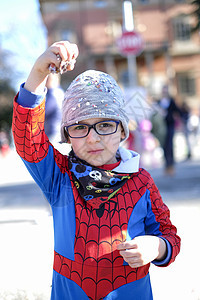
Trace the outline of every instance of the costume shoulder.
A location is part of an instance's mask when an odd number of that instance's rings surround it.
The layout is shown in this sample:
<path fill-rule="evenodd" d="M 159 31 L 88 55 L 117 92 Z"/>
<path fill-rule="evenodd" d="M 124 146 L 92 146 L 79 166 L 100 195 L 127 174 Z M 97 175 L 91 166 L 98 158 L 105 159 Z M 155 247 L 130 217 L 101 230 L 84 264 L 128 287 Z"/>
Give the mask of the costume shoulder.
<path fill-rule="evenodd" d="M 17 103 L 17 95 L 14 100 L 13 117 L 13 122 L 12 127 L 14 140 L 17 152 L 23 160 L 29 163 L 36 163 L 40 162 L 50 154 L 53 154 L 55 161 L 59 168 L 62 173 L 66 172 L 68 165 L 68 161 L 67 156 L 62 154 L 57 150 L 53 147 L 44 131 L 45 107 L 45 100 L 41 102 L 38 106 L 34 107 L 35 108 L 24 107 Z M 49 149 L 51 149 L 50 153 L 49 153 Z"/>
<path fill-rule="evenodd" d="M 144 184 L 145 185 L 150 185 L 148 184 L 152 185 L 154 182 L 149 172 L 143 168 L 139 168 L 138 173 L 135 173 L 134 175 L 139 177 L 139 178 Z"/>

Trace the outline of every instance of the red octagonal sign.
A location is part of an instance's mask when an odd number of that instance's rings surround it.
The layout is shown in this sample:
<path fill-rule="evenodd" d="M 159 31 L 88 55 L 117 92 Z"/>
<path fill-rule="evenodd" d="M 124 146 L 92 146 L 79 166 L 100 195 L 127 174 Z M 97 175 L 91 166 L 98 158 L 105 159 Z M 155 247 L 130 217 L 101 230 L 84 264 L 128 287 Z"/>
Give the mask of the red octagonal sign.
<path fill-rule="evenodd" d="M 123 32 L 123 33 L 121 37 L 117 39 L 117 45 L 119 50 L 121 54 L 126 55 L 130 55 L 130 54 L 134 55 L 138 55 L 143 51 L 144 45 L 143 40 L 140 34 L 135 31 L 127 32 Z"/>

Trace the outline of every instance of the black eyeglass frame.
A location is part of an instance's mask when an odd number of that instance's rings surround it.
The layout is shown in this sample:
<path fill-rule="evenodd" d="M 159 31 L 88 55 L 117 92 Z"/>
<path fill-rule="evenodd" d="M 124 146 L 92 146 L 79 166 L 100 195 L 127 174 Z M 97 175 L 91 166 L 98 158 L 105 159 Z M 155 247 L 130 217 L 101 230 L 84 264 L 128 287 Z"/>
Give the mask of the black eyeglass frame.
<path fill-rule="evenodd" d="M 110 135 L 116 133 L 119 125 L 120 123 L 120 121 L 114 120 L 107 120 L 103 121 L 100 121 L 96 123 L 91 125 L 83 123 L 72 124 L 67 126 L 64 126 L 64 130 L 65 130 L 69 137 L 74 138 L 83 138 L 87 136 L 92 128 L 93 128 L 98 135 L 102 135 L 102 136 L 106 135 Z M 98 131 L 96 129 L 96 125 L 100 123 L 102 123 L 103 122 L 112 122 L 116 123 L 116 128 L 114 132 L 110 133 L 102 134 L 98 133 Z M 73 127 L 71 126 L 75 126 L 76 125 L 82 125 L 87 126 L 88 130 L 87 134 L 83 136 L 79 137 L 72 137 L 69 133 L 68 128 Z"/>

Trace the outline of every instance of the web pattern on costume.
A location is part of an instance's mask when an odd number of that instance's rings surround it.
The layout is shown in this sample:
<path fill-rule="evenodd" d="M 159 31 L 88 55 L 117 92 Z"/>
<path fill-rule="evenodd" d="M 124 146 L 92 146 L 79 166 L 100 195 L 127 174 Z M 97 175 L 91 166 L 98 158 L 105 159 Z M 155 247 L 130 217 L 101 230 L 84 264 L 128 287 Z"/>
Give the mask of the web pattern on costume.
<path fill-rule="evenodd" d="M 73 190 L 75 198 L 76 208 L 76 223 L 75 254 L 75 261 L 70 260 L 55 252 L 54 268 L 57 272 L 76 282 L 85 292 L 91 300 L 100 299 L 104 297 L 113 290 L 118 288 L 123 285 L 141 278 L 148 274 L 149 265 L 139 268 L 133 269 L 127 265 L 123 265 L 123 259 L 116 248 L 118 243 L 125 241 L 128 221 L 135 205 L 144 193 L 147 187 L 152 189 L 152 195 L 155 202 L 160 201 L 160 196 L 149 182 L 149 178 L 146 171 L 142 170 L 134 176 L 121 189 L 114 198 L 104 204 L 105 206 L 101 217 L 98 217 L 97 210 L 90 207 L 82 199 L 79 195 L 76 188 L 73 185 Z M 166 235 L 170 237 L 170 230 L 173 237 L 173 229 L 169 227 L 164 230 Z M 168 221 L 167 216 L 164 216 L 164 222 Z M 177 248 L 174 252 L 178 251 L 178 245 Z M 162 224 L 164 228 L 167 225 Z M 163 213 L 165 215 L 165 207 Z"/>
<path fill-rule="evenodd" d="M 104 297 L 112 291 L 127 283 L 132 282 L 145 276 L 148 272 L 149 266 L 133 269 L 127 265 L 123 265 L 123 259 L 116 247 L 118 244 L 126 239 L 127 225 L 134 206 L 144 192 L 145 188 L 135 186 L 135 190 L 131 191 L 128 183 L 120 189 L 116 197 L 104 204 L 104 209 L 101 217 L 98 217 L 97 210 L 88 205 L 79 195 L 76 188 L 73 185 L 73 190 L 75 198 L 76 210 L 76 232 L 74 252 L 75 257 L 75 261 L 70 260 L 55 252 L 54 269 L 61 274 L 74 281 L 82 288 L 90 299 L 100 299 Z"/>
<path fill-rule="evenodd" d="M 13 122 L 13 134 L 17 151 L 20 156 L 25 160 L 29 162 L 34 162 L 36 163 L 40 161 L 47 155 L 49 146 L 48 139 L 44 131 L 44 120 L 45 114 L 44 115 L 45 104 L 44 100 L 39 106 L 33 109 L 26 108 L 22 107 L 15 102 L 14 101 Z"/>

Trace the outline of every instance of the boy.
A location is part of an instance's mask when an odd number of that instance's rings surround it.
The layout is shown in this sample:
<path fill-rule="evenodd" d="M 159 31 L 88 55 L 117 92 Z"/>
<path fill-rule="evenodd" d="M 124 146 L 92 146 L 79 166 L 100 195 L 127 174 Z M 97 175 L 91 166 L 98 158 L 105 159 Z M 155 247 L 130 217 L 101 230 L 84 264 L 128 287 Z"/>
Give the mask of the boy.
<path fill-rule="evenodd" d="M 91 70 L 80 74 L 72 83 L 67 90 L 63 104 L 63 114 L 61 128 L 61 136 L 62 142 L 71 142 L 72 150 L 68 156 L 60 154 L 50 143 L 44 131 L 44 118 L 45 108 L 44 93 L 46 80 L 51 70 L 73 69 L 78 53 L 77 46 L 68 42 L 58 42 L 49 47 L 36 61 L 25 84 L 21 89 L 14 102 L 13 133 L 17 150 L 29 171 L 47 198 L 52 208 L 54 223 L 54 245 L 55 249 L 53 278 L 51 299 L 93 299 L 139 299 L 148 300 L 153 299 L 148 271 L 151 262 L 159 266 L 166 266 L 173 262 L 180 249 L 180 239 L 176 234 L 176 229 L 170 222 L 168 209 L 163 203 L 158 190 L 148 172 L 143 169 L 139 169 L 139 154 L 119 147 L 120 142 L 128 137 L 128 119 L 124 110 L 124 100 L 121 90 L 113 78 L 105 73 Z M 72 62 L 63 67 L 65 61 Z"/>

